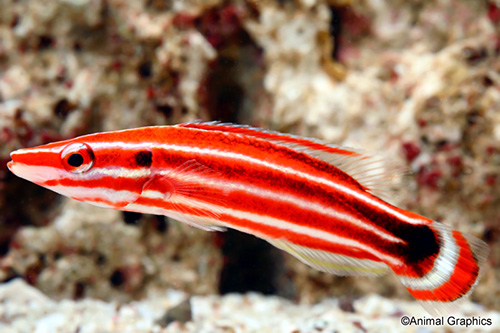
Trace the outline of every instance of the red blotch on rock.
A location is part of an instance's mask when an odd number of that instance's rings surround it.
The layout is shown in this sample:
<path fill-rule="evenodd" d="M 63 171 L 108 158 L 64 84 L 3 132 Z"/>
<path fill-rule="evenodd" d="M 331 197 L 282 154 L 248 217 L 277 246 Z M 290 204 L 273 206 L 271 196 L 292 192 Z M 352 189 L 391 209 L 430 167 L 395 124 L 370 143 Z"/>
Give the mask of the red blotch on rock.
<path fill-rule="evenodd" d="M 447 161 L 451 168 L 451 172 L 453 177 L 457 177 L 462 172 L 463 168 L 463 162 L 461 157 L 459 156 L 458 156 L 447 157 Z"/>
<path fill-rule="evenodd" d="M 488 5 L 488 10 L 487 14 L 489 19 L 494 23 L 496 24 L 497 23 L 500 21 L 500 10 L 496 3 L 492 1 L 490 1 Z"/>
<path fill-rule="evenodd" d="M 45 130 L 41 130 L 39 134 L 40 139 L 42 144 L 44 144 L 52 142 L 59 141 L 64 139 L 63 136 L 58 133 L 56 133 L 52 131 Z"/>
<path fill-rule="evenodd" d="M 206 12 L 200 19 L 199 28 L 200 31 L 212 46 L 218 49 L 234 41 L 235 38 L 238 39 L 243 30 L 242 28 L 241 19 L 243 15 L 242 10 L 238 7 L 234 5 L 227 5 L 227 6 Z"/>
<path fill-rule="evenodd" d="M 420 119 L 417 121 L 418 126 L 421 128 L 425 127 L 427 125 L 427 121 Z"/>
<path fill-rule="evenodd" d="M 437 143 L 437 150 L 440 152 L 450 151 L 458 147 L 457 146 L 455 143 L 448 142 L 444 140 Z"/>
<path fill-rule="evenodd" d="M 28 267 L 25 272 L 25 276 L 24 276 L 27 283 L 31 285 L 35 285 L 37 283 L 38 277 L 42 270 L 42 265 L 38 262 Z"/>
<path fill-rule="evenodd" d="M 150 100 L 154 98 L 155 98 L 156 94 L 156 92 L 154 88 L 150 86 L 146 89 L 146 96 L 148 100 Z"/>
<path fill-rule="evenodd" d="M 172 25 L 178 28 L 183 29 L 194 27 L 195 23 L 196 17 L 190 14 L 186 13 L 177 13 L 172 20 Z"/>
<path fill-rule="evenodd" d="M 497 175 L 495 174 L 486 174 L 484 178 L 484 182 L 489 186 L 495 186 L 497 182 Z"/>
<path fill-rule="evenodd" d="M 114 71 L 120 71 L 122 69 L 123 65 L 123 64 L 120 60 L 117 60 L 113 61 L 110 65 L 110 69 Z"/>
<path fill-rule="evenodd" d="M 408 162 L 411 162 L 420 154 L 421 150 L 419 146 L 416 143 L 412 142 L 407 142 L 403 143 L 402 148 L 404 155 Z"/>
<path fill-rule="evenodd" d="M 417 175 L 417 183 L 421 186 L 426 186 L 435 189 L 439 188 L 438 187 L 438 183 L 442 176 L 442 172 L 437 166 L 429 165 L 424 165 L 419 171 Z"/>
<path fill-rule="evenodd" d="M 3 127 L 0 132 L 0 140 L 4 142 L 8 142 L 14 138 L 15 136 L 11 129 L 7 128 L 8 127 Z"/>
<path fill-rule="evenodd" d="M 490 155 L 494 154 L 498 151 L 497 150 L 496 148 L 492 146 L 488 146 L 486 149 L 487 154 Z"/>

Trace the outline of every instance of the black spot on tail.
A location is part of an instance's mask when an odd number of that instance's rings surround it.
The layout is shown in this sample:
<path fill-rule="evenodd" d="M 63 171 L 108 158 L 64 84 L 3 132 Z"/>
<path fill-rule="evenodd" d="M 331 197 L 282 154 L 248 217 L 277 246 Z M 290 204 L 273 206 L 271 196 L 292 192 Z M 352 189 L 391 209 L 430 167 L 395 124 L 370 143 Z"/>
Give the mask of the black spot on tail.
<path fill-rule="evenodd" d="M 138 166 L 149 167 L 151 166 L 152 162 L 152 153 L 149 151 L 141 151 L 135 154 L 135 161 Z"/>
<path fill-rule="evenodd" d="M 423 225 L 421 226 L 412 226 L 408 228 L 408 232 L 399 235 L 402 239 L 406 241 L 409 247 L 407 258 L 410 263 L 418 263 L 427 258 L 437 255 L 439 251 L 440 243 L 436 233 L 428 226 Z"/>
<path fill-rule="evenodd" d="M 438 254 L 440 249 L 440 240 L 438 231 L 434 230 L 430 225 L 414 225 L 407 223 L 392 215 L 373 208 L 368 206 L 358 205 L 354 208 L 370 221 L 379 226 L 396 237 L 401 239 L 404 243 L 397 244 L 392 242 L 386 241 L 380 242 L 378 238 L 368 239 L 374 246 L 380 245 L 384 250 L 393 255 L 402 259 L 407 264 L 417 268 L 421 264 L 426 265 L 425 262 Z"/>

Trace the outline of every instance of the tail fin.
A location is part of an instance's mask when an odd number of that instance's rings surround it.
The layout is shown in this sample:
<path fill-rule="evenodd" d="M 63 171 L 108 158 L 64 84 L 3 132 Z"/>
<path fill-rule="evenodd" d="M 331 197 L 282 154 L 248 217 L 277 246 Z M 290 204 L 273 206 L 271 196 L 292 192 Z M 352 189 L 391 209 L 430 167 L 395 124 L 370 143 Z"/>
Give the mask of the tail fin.
<path fill-rule="evenodd" d="M 481 273 L 480 267 L 484 264 L 489 252 L 489 248 L 487 244 L 479 239 L 452 229 L 438 222 L 433 222 L 430 226 L 438 235 L 440 242 L 439 252 L 434 261 L 433 267 L 423 277 L 415 277 L 399 276 L 400 279 L 414 297 L 421 302 L 423 306 L 430 314 L 435 316 L 448 314 L 456 309 L 457 305 L 460 301 L 465 300 L 471 293 L 479 280 Z"/>

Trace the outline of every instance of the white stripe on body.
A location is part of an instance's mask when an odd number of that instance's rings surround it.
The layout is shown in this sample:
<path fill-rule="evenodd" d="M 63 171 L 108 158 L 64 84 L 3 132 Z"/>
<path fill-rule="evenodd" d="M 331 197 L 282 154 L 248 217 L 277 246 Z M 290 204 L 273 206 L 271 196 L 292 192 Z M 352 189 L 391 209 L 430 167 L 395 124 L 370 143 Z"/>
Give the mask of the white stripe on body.
<path fill-rule="evenodd" d="M 90 188 L 83 186 L 76 186 L 72 187 L 59 185 L 54 186 L 47 186 L 47 188 L 57 193 L 79 200 L 87 201 L 90 200 L 101 200 L 110 201 L 110 205 L 103 203 L 92 201 L 91 203 L 102 207 L 115 208 L 111 205 L 125 202 L 129 203 L 135 201 L 139 197 L 139 193 L 125 190 L 114 190 L 109 188 L 103 187 Z"/>
<path fill-rule="evenodd" d="M 67 146 L 56 146 L 58 147 L 46 148 L 41 147 L 39 148 L 33 148 L 19 149 L 10 153 L 11 158 L 17 155 L 31 154 L 42 153 L 59 153 Z"/>
<path fill-rule="evenodd" d="M 294 205 L 304 210 L 322 213 L 330 218 L 340 220 L 361 228 L 372 233 L 385 240 L 396 243 L 404 243 L 401 239 L 395 236 L 357 218 L 349 214 L 337 211 L 329 207 L 316 202 L 307 201 L 294 195 L 283 193 L 278 193 L 240 182 L 225 182 L 215 181 L 209 177 L 202 175 L 197 175 L 194 177 L 190 177 L 190 182 L 198 183 L 203 186 L 209 186 L 221 190 L 237 190 L 246 192 L 256 196 L 262 199 L 267 199 L 277 201 Z M 71 179 L 78 180 L 90 179 L 95 180 L 104 177 L 120 177 L 132 179 L 150 176 L 151 170 L 147 168 L 132 169 L 120 167 L 102 168 L 95 167 L 82 175 L 69 173 Z M 54 189 L 54 187 L 49 187 L 58 193 L 76 198 L 81 197 L 88 197 L 88 195 L 78 195 L 83 192 L 85 191 L 72 191 L 71 194 L 66 194 L 59 189 Z M 44 168 L 43 172 L 46 176 L 49 172 L 60 172 L 60 169 L 51 167 L 29 167 L 32 168 Z M 159 174 L 168 176 L 172 173 L 173 169 L 168 170 L 160 170 Z M 134 194 L 134 201 L 138 194 L 134 192 L 130 192 Z M 100 193 L 98 199 L 105 199 Z M 113 201 L 111 195 L 108 200 Z M 81 189 L 83 187 L 77 186 Z"/>
<path fill-rule="evenodd" d="M 398 259 L 383 253 L 374 248 L 367 245 L 354 239 L 346 238 L 324 231 L 305 226 L 301 226 L 288 221 L 267 216 L 219 206 L 205 202 L 182 196 L 173 195 L 168 201 L 173 205 L 181 205 L 198 209 L 204 209 L 210 211 L 217 211 L 232 218 L 246 220 L 253 223 L 289 231 L 306 236 L 318 239 L 334 244 L 358 249 L 367 253 L 372 254 L 389 265 L 394 265 L 399 266 L 405 264 Z M 125 208 L 128 210 L 132 210 L 146 213 L 150 213 L 175 217 L 179 212 L 165 209 L 132 203 Z M 216 225 L 220 225 L 225 226 L 265 238 L 269 238 L 267 235 L 257 232 L 253 229 L 242 226 L 237 226 L 208 217 L 202 217 L 203 220 L 208 220 Z M 160 192 L 154 191 L 146 191 L 142 193 L 144 197 L 156 199 L 164 195 Z M 200 219 L 201 217 L 183 213 L 188 218 Z"/>
<path fill-rule="evenodd" d="M 90 144 L 92 148 L 97 149 L 113 148 L 130 149 L 148 149 L 152 147 L 156 149 L 160 148 L 169 151 L 173 151 L 219 157 L 224 158 L 240 160 L 245 162 L 262 166 L 275 170 L 291 174 L 315 183 L 326 185 L 349 196 L 352 196 L 361 201 L 371 206 L 382 210 L 387 213 L 391 214 L 401 220 L 414 225 L 424 225 L 429 224 L 427 220 L 409 217 L 397 211 L 388 205 L 373 199 L 366 193 L 360 191 L 356 191 L 335 182 L 300 171 L 295 170 L 285 165 L 276 164 L 242 154 L 214 149 L 196 147 L 171 144 L 161 144 L 154 142 L 131 143 L 119 142 L 100 142 Z"/>

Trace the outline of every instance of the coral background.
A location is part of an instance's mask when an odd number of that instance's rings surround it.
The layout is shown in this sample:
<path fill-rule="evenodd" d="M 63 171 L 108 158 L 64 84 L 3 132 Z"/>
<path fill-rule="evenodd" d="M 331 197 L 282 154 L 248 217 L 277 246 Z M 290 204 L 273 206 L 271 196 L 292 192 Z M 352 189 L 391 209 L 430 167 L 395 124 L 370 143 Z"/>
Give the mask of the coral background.
<path fill-rule="evenodd" d="M 379 153 L 408 166 L 411 172 L 392 201 L 398 205 L 484 239 L 492 247 L 488 265 L 472 299 L 493 310 L 500 310 L 500 242 L 500 177 L 500 4 L 495 1 L 444 0 L 440 1 L 258 0 L 139 0 L 17 1 L 7 0 L 0 4 L 0 282 L 20 277 L 54 299 L 80 299 L 87 297 L 123 302 L 140 299 L 154 291 L 174 288 L 193 295 L 254 291 L 282 296 L 303 303 L 312 303 L 331 296 L 339 296 L 345 309 L 350 309 L 352 300 L 372 292 L 388 297 L 411 298 L 393 276 L 376 279 L 339 277 L 317 272 L 262 241 L 234 232 L 221 234 L 199 231 L 166 218 L 104 210 L 63 198 L 9 174 L 6 166 L 10 151 L 88 133 L 151 125 L 171 124 L 199 119 L 243 123 L 311 137 Z"/>

